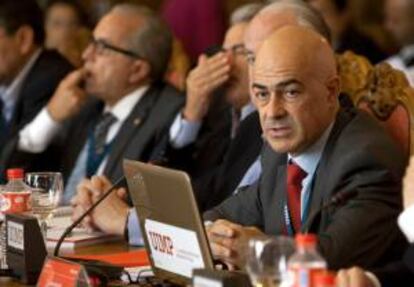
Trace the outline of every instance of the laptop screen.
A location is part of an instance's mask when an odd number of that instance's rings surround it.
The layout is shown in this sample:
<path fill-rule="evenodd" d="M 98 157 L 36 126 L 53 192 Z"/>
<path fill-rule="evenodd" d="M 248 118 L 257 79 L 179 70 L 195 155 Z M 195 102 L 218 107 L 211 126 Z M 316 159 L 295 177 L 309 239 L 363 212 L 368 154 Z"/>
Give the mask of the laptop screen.
<path fill-rule="evenodd" d="M 197 206 L 188 175 L 184 172 L 135 161 L 124 160 L 124 170 L 132 200 L 138 215 L 141 231 L 155 276 L 161 279 L 180 284 L 186 284 L 191 283 L 192 269 L 205 268 L 213 269 L 213 263 L 203 223 Z"/>

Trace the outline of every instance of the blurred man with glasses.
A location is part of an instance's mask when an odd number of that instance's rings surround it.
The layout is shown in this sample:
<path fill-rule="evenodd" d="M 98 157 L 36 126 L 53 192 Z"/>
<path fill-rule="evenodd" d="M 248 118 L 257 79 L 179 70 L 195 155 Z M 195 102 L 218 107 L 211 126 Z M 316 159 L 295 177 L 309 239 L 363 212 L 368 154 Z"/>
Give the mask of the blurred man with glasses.
<path fill-rule="evenodd" d="M 130 4 L 121 4 L 114 7 L 97 25 L 93 33 L 93 38 L 83 54 L 84 66 L 68 75 L 60 84 L 52 99 L 33 121 L 22 130 L 18 144 L 18 156 L 26 156 L 27 160 L 40 160 L 49 164 L 48 169 L 63 171 L 66 185 L 62 203 L 67 205 L 75 194 L 76 186 L 84 179 L 96 174 L 105 176 L 112 182 L 122 175 L 122 159 L 127 158 L 145 161 L 151 160 L 156 153 L 157 145 L 163 137 L 177 112 L 182 105 L 184 98 L 173 88 L 165 84 L 162 80 L 171 52 L 171 33 L 152 11 L 142 7 Z M 35 157 L 49 147 L 48 157 Z"/>

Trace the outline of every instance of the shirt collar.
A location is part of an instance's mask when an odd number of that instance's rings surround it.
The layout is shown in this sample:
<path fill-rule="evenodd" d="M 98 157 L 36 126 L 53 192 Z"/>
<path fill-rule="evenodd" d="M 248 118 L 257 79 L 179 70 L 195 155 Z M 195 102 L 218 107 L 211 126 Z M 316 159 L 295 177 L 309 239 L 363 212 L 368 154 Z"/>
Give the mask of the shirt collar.
<path fill-rule="evenodd" d="M 0 90 L 4 90 L 4 93 L 1 93 L 2 98 L 4 102 L 5 106 L 9 106 L 13 105 L 16 101 L 24 81 L 29 72 L 40 55 L 43 49 L 39 48 L 33 54 L 18 74 L 9 86 L 6 86 L 0 87 Z"/>
<path fill-rule="evenodd" d="M 249 101 L 249 103 L 242 107 L 240 115 L 240 119 L 241 121 L 243 120 L 252 113 L 256 110 L 256 108 L 253 104 L 253 103 Z"/>
<path fill-rule="evenodd" d="M 117 119 L 118 121 L 123 122 L 129 116 L 133 109 L 139 101 L 142 98 L 149 87 L 150 86 L 146 85 L 141 87 L 128 94 L 118 101 L 115 105 L 111 107 L 109 106 L 105 106 L 104 112 L 109 112 L 113 114 Z"/>
<path fill-rule="evenodd" d="M 326 129 L 318 140 L 306 150 L 302 153 L 298 155 L 294 156 L 288 155 L 288 160 L 292 160 L 298 165 L 309 175 L 314 174 L 320 160 L 323 151 L 331 131 L 333 127 L 334 122 L 332 122 Z"/>

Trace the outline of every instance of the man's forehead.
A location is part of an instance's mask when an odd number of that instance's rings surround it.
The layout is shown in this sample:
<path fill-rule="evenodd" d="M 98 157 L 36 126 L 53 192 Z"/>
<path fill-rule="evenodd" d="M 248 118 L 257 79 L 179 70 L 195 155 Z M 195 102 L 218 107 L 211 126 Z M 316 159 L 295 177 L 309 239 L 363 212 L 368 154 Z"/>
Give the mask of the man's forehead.
<path fill-rule="evenodd" d="M 112 43 L 120 43 L 125 41 L 131 32 L 131 30 L 136 29 L 140 22 L 131 20 L 129 16 L 122 15 L 118 13 L 111 12 L 104 16 L 98 23 L 93 32 L 94 37 L 97 39 L 103 39 L 108 41 Z"/>
<path fill-rule="evenodd" d="M 259 87 L 268 89 L 273 90 L 271 89 L 280 88 L 292 84 L 302 84 L 303 82 L 304 75 L 297 73 L 293 71 L 286 70 L 284 71 L 267 72 L 261 71 L 255 71 L 253 74 L 253 79 L 252 83 L 253 87 Z"/>
<path fill-rule="evenodd" d="M 264 13 L 263 12 L 257 15 L 250 23 L 246 29 L 244 41 L 247 49 L 254 54 L 256 54 L 262 42 L 275 31 L 280 28 L 287 25 L 297 25 L 297 19 L 293 12 L 288 9 L 282 9 L 275 11 L 268 11 Z"/>
<path fill-rule="evenodd" d="M 244 44 L 243 39 L 244 41 L 244 35 L 246 30 L 247 24 L 248 23 L 239 23 L 229 28 L 229 29 L 226 34 L 224 42 L 224 45 L 227 46 L 237 44 Z"/>

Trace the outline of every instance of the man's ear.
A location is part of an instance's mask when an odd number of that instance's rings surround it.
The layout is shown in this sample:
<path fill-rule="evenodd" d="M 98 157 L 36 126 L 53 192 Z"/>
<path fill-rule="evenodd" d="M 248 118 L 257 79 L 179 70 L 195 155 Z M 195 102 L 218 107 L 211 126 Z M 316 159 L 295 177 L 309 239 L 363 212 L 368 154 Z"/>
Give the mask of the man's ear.
<path fill-rule="evenodd" d="M 146 61 L 141 59 L 136 59 L 131 66 L 131 74 L 129 78 L 129 82 L 132 84 L 140 83 L 141 82 L 148 81 L 150 78 L 151 68 L 150 64 Z"/>
<path fill-rule="evenodd" d="M 326 83 L 326 87 L 328 92 L 328 96 L 327 98 L 328 102 L 337 102 L 340 92 L 340 80 L 338 76 L 334 76 L 329 79 L 328 80 Z"/>
<path fill-rule="evenodd" d="M 27 54 L 33 49 L 34 45 L 34 39 L 35 37 L 34 32 L 32 28 L 28 26 L 21 26 L 16 32 L 14 36 L 18 44 L 19 50 L 22 55 L 26 55 Z"/>

